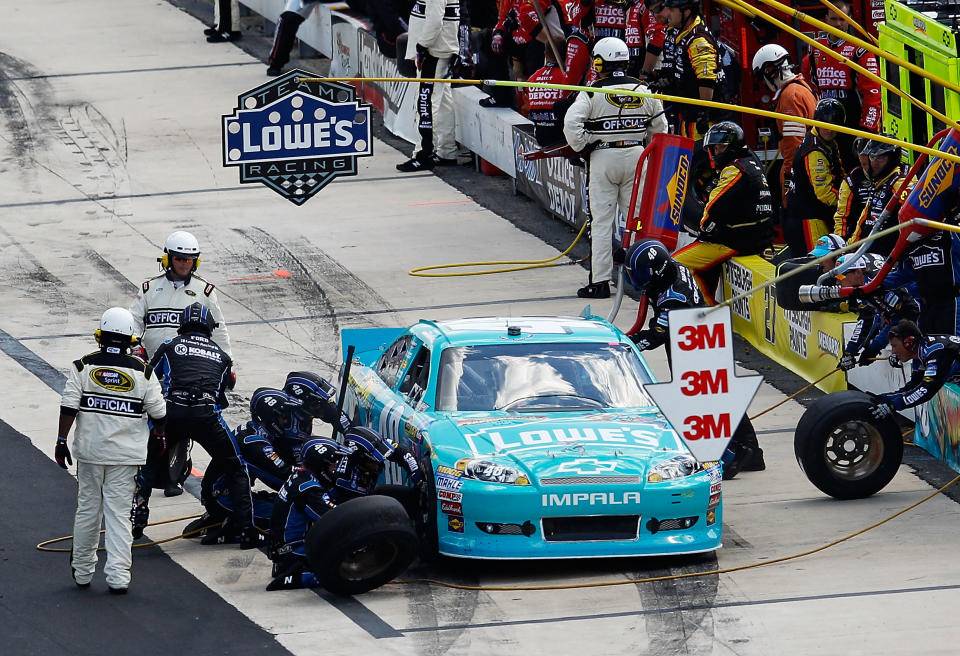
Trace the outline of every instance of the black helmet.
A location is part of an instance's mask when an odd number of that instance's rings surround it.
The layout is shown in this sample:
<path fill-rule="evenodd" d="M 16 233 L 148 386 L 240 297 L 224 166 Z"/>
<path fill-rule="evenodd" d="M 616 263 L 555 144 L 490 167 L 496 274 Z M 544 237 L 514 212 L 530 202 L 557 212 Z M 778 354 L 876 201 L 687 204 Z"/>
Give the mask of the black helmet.
<path fill-rule="evenodd" d="M 354 427 L 349 430 L 344 437 L 347 446 L 353 449 L 353 454 L 351 458 L 354 464 L 367 471 L 379 473 L 386 461 L 392 458 L 397 448 L 396 444 L 382 437 L 378 432 L 366 427 Z"/>
<path fill-rule="evenodd" d="M 214 319 L 209 309 L 204 306 L 199 302 L 195 302 L 185 308 L 180 318 L 180 326 L 177 333 L 183 334 L 189 332 L 203 332 L 209 337 L 215 328 L 219 325 Z"/>
<path fill-rule="evenodd" d="M 633 286 L 640 291 L 645 291 L 649 286 L 653 289 L 664 289 L 676 279 L 677 271 L 677 265 L 666 248 L 661 242 L 651 239 L 645 239 L 637 242 L 630 246 L 625 257 L 626 275 Z"/>
<path fill-rule="evenodd" d="M 703 145 L 710 152 L 711 158 L 717 168 L 721 168 L 740 154 L 745 147 L 744 132 L 739 125 L 731 121 L 722 121 L 710 127 L 704 136 Z M 724 152 L 718 155 L 714 155 L 710 148 L 719 145 L 726 145 L 727 147 Z"/>
<path fill-rule="evenodd" d="M 252 419 L 265 428 L 275 438 L 282 437 L 287 429 L 294 425 L 294 411 L 300 407 L 301 403 L 279 390 L 270 388 L 258 388 L 251 397 L 250 408 Z"/>
<path fill-rule="evenodd" d="M 345 456 L 351 455 L 351 451 L 338 443 L 327 439 L 316 439 L 305 442 L 300 451 L 300 459 L 304 468 L 315 478 L 322 483 L 329 486 L 334 485 L 337 477 L 337 469 L 340 462 Z"/>
<path fill-rule="evenodd" d="M 897 145 L 876 140 L 869 140 L 862 150 L 861 155 L 873 157 L 884 156 L 889 156 L 886 163 L 876 176 L 872 173 L 872 166 L 870 176 L 878 180 L 884 178 L 895 168 L 901 164 L 902 151 L 901 147 Z M 883 134 L 882 136 L 890 136 Z"/>
<path fill-rule="evenodd" d="M 328 423 L 334 423 L 337 419 L 336 404 L 332 401 L 336 396 L 337 390 L 330 382 L 313 372 L 295 371 L 287 375 L 283 391 L 289 396 L 299 401 L 305 413 Z"/>
<path fill-rule="evenodd" d="M 824 98 L 817 103 L 813 117 L 814 120 L 820 121 L 837 125 L 844 125 L 846 121 L 846 114 L 843 104 L 838 100 L 834 98 Z"/>
<path fill-rule="evenodd" d="M 877 140 L 869 140 L 864 137 L 865 144 L 859 153 L 868 156 L 873 156 L 890 155 L 899 161 L 901 152 L 901 147 L 895 144 L 890 143 Z M 882 134 L 880 135 L 890 138 L 890 135 Z"/>
<path fill-rule="evenodd" d="M 864 155 L 863 150 L 871 141 L 865 137 L 856 137 L 853 141 L 852 147 L 852 151 L 854 155 Z"/>

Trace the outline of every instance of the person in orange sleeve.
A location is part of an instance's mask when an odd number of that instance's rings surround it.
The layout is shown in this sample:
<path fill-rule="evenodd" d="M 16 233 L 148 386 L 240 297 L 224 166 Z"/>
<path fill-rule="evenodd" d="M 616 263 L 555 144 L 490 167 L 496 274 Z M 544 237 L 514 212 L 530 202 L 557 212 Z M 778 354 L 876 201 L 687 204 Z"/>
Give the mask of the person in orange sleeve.
<path fill-rule="evenodd" d="M 845 127 L 857 128 L 870 132 L 878 132 L 882 124 L 882 97 L 879 83 L 855 72 L 847 65 L 818 49 L 812 49 L 803 60 L 802 72 L 818 91 L 821 98 L 835 98 L 843 104 L 846 114 Z M 879 68 L 876 56 L 867 50 L 822 31 L 815 40 L 845 58 L 861 66 L 869 72 L 879 76 Z M 851 149 L 853 137 L 842 132 L 837 137 L 845 170 L 852 171 L 857 163 Z M 845 33 L 850 32 L 851 28 L 844 17 L 831 10 L 827 12 L 824 22 Z M 849 17 L 851 13 L 851 6 L 848 0 L 835 0 L 834 5 Z"/>
<path fill-rule="evenodd" d="M 755 76 L 762 78 L 769 89 L 775 93 L 773 100 L 778 113 L 810 119 L 813 117 L 817 101 L 815 94 L 802 75 L 794 72 L 787 50 L 778 44 L 771 43 L 760 48 L 755 55 L 753 61 L 753 68 Z M 780 175 L 781 197 L 785 196 L 795 154 L 806 135 L 807 127 L 804 123 L 777 118 L 777 124 L 780 134 L 779 149 L 783 159 Z"/>
<path fill-rule="evenodd" d="M 676 86 L 674 91 L 676 95 L 692 99 L 724 101 L 718 93 L 723 81 L 724 74 L 720 64 L 718 45 L 715 38 L 709 30 L 701 17 L 700 0 L 665 0 L 662 12 L 666 17 L 668 27 L 677 29 L 675 70 Z M 687 103 L 679 111 L 681 134 L 697 140 L 703 136 L 711 124 L 726 117 L 723 110 L 706 109 Z"/>
<path fill-rule="evenodd" d="M 785 214 L 781 222 L 786 240 L 792 256 L 797 257 L 809 252 L 820 237 L 833 232 L 833 219 L 837 209 L 840 187 L 843 175 L 837 141 L 837 130 L 814 127 L 808 133 L 794 157 L 792 177 L 787 193 Z M 830 97 L 818 101 L 813 118 L 826 123 L 843 125 L 845 117 L 844 106 L 837 100 Z"/>
<path fill-rule="evenodd" d="M 714 294 L 719 280 L 720 268 L 723 262 L 735 256 L 757 254 L 771 245 L 773 234 L 773 213 L 772 200 L 764 169 L 757 156 L 746 145 L 742 128 L 732 121 L 722 121 L 709 128 L 704 138 L 704 149 L 708 152 L 711 165 L 718 176 L 705 205 L 700 223 L 698 240 L 674 253 L 674 259 L 692 272 L 704 297 L 710 305 L 715 305 Z"/>

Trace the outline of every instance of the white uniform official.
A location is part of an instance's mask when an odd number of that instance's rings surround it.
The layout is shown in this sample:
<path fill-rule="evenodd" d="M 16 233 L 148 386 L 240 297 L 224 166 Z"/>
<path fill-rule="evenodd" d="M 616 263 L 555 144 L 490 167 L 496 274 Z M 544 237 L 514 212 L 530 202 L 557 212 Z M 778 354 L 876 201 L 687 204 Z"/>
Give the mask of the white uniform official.
<path fill-rule="evenodd" d="M 74 453 L 77 461 L 78 501 L 74 527 L 72 567 L 77 584 L 88 584 L 95 570 L 101 518 L 105 526 L 106 565 L 104 571 L 110 588 L 125 590 L 130 582 L 132 530 L 130 516 L 138 467 L 146 462 L 149 432 L 147 416 L 159 421 L 166 416 L 166 405 L 157 379 L 142 361 L 116 348 L 109 348 L 89 354 L 74 362 L 68 374 L 61 402 L 61 415 L 75 416 Z"/>
<path fill-rule="evenodd" d="M 564 122 L 564 134 L 570 146 L 577 151 L 593 146 L 589 159 L 589 202 L 591 217 L 591 282 L 595 284 L 612 280 L 612 262 L 613 237 L 618 205 L 624 216 L 628 214 L 636 167 L 644 146 L 648 144 L 653 134 L 666 132 L 668 127 L 661 101 L 654 99 L 580 91 L 566 114 Z M 595 82 L 592 86 L 646 92 L 650 91 L 641 82 L 618 71 Z"/>
<path fill-rule="evenodd" d="M 460 21 L 460 0 L 417 0 L 410 13 L 406 59 L 417 60 L 418 46 L 426 50 L 419 76 L 423 78 L 446 78 L 452 57 L 459 51 L 458 33 Z M 418 94 L 418 129 L 421 139 L 414 152 L 415 158 L 422 150 L 434 153 L 443 159 L 455 159 L 457 154 L 451 84 L 420 83 Z"/>
<path fill-rule="evenodd" d="M 214 319 L 219 325 L 213 332 L 212 338 L 226 353 L 231 354 L 229 337 L 214 285 L 193 273 L 186 281 L 173 281 L 164 273 L 143 283 L 130 310 L 134 318 L 137 334 L 142 336 L 141 341 L 150 359 L 162 343 L 175 337 L 180 324 L 180 318 L 185 308 L 195 302 L 199 302 L 210 310 Z"/>

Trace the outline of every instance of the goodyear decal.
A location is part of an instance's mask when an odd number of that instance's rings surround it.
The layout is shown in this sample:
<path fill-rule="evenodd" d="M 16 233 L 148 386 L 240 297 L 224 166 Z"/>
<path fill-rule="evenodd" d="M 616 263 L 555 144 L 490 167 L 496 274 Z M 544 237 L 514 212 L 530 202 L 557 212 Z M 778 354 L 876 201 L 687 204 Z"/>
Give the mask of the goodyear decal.
<path fill-rule="evenodd" d="M 106 389 L 117 392 L 124 392 L 131 391 L 134 387 L 135 383 L 128 375 L 115 369 L 100 367 L 92 370 L 89 375 L 92 380 L 99 386 Z"/>

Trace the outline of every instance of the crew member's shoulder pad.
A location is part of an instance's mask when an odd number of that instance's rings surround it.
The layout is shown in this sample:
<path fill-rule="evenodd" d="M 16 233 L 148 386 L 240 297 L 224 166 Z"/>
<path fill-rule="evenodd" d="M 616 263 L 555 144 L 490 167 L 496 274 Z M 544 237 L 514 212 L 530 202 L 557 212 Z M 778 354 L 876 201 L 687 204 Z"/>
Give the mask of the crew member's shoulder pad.
<path fill-rule="evenodd" d="M 148 292 L 149 288 L 152 281 L 165 277 L 165 272 L 147 280 L 142 283 L 142 292 Z"/>
<path fill-rule="evenodd" d="M 194 274 L 193 278 L 205 285 L 204 286 L 203 294 L 208 297 L 213 291 L 216 286 L 198 275 Z"/>

